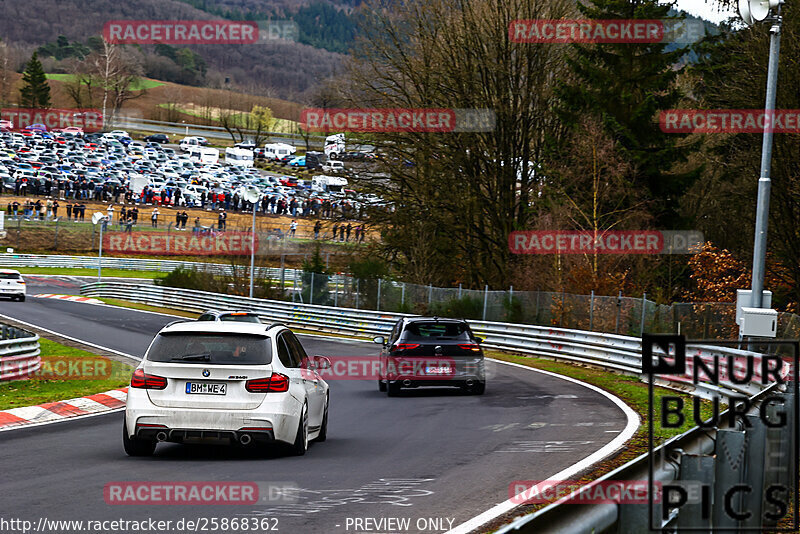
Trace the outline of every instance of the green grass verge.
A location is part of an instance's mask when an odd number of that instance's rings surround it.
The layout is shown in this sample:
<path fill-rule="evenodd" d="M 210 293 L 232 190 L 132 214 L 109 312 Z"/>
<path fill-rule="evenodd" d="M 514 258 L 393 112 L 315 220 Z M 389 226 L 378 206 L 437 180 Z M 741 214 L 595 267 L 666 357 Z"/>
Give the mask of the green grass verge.
<path fill-rule="evenodd" d="M 68 276 L 97 276 L 97 269 L 85 268 L 68 268 L 57 267 L 53 268 L 43 267 L 21 267 L 16 270 L 23 274 L 59 275 Z M 136 278 L 154 279 L 167 274 L 154 271 L 140 271 L 103 268 L 102 273 L 103 277 Z"/>
<path fill-rule="evenodd" d="M 130 85 L 129 90 L 136 91 L 158 87 L 165 85 L 163 82 L 145 78 L 141 78 Z M 46 78 L 61 82 L 74 82 L 76 77 L 74 74 L 58 73 L 51 73 L 46 74 Z"/>
<path fill-rule="evenodd" d="M 200 315 L 197 313 L 189 312 L 139 303 L 129 301 L 120 299 L 106 298 L 101 297 L 97 299 L 100 300 L 107 304 L 122 307 L 138 310 L 155 312 L 195 319 Z"/>
<path fill-rule="evenodd" d="M 46 339 L 40 339 L 42 367 L 31 379 L 0 383 L 0 410 L 59 401 L 89 395 L 127 386 L 134 367 Z"/>

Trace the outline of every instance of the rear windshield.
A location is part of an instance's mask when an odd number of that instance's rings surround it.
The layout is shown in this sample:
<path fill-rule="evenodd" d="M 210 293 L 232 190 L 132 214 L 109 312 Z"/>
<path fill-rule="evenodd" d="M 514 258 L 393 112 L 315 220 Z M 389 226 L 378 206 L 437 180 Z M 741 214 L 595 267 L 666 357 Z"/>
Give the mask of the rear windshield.
<path fill-rule="evenodd" d="M 0 273 L 0 279 L 9 280 L 17 280 L 22 279 L 20 275 L 16 273 Z"/>
<path fill-rule="evenodd" d="M 426 339 L 469 339 L 469 332 L 466 323 L 440 322 L 414 322 L 408 324 L 406 328 L 407 338 Z"/>
<path fill-rule="evenodd" d="M 220 318 L 221 321 L 243 322 L 250 323 L 260 323 L 259 319 L 256 315 L 246 314 L 229 314 L 225 315 L 221 315 Z"/>
<path fill-rule="evenodd" d="M 166 333 L 156 337 L 147 355 L 147 360 L 155 362 L 186 363 L 197 363 L 227 365 L 261 365 L 271 363 L 272 359 L 270 339 L 263 336 L 236 334 L 204 334 Z"/>

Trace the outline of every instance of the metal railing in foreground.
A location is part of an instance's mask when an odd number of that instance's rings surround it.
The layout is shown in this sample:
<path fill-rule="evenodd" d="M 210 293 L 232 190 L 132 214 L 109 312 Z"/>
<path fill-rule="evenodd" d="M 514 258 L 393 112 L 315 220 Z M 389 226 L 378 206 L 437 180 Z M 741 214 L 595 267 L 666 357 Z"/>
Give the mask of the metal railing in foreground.
<path fill-rule="evenodd" d="M 23 378 L 39 370 L 41 365 L 40 348 L 38 335 L 16 327 L 0 323 L 0 381 L 5 381 Z"/>
<path fill-rule="evenodd" d="M 660 446 L 534 513 L 517 519 L 497 530 L 496 534 L 526 533 L 547 534 L 578 534 L 668 532 L 738 532 L 770 530 L 776 526 L 776 518 L 770 518 L 770 514 L 780 515 L 780 509 L 774 506 L 779 500 L 797 515 L 797 444 L 798 414 L 794 405 L 797 392 L 796 382 L 787 382 L 767 389 L 750 398 L 753 408 L 732 427 L 694 428 L 665 442 Z M 646 487 L 649 479 L 661 489 L 655 489 L 651 516 L 645 493 L 645 502 L 609 502 L 586 504 L 587 497 L 615 485 L 619 488 Z M 760 415 L 763 407 L 773 422 L 779 419 L 777 406 L 768 400 L 773 394 L 784 397 L 786 424 L 778 428 L 770 428 L 762 422 Z M 654 466 L 651 479 L 649 472 L 649 454 L 653 454 Z M 666 511 L 656 494 L 670 504 Z M 518 501 L 534 495 L 529 489 Z M 681 490 L 676 488 L 684 489 L 686 500 L 681 503 Z M 727 420 L 727 411 L 720 415 L 720 421 Z"/>

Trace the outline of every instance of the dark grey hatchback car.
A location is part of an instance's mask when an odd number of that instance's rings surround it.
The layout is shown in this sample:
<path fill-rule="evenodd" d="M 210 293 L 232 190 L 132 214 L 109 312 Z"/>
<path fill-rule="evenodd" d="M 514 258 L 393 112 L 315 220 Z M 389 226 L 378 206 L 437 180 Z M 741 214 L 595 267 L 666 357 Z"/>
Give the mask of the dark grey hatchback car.
<path fill-rule="evenodd" d="M 475 336 L 466 321 L 457 319 L 446 319 L 434 317 L 401 318 L 395 325 L 387 340 L 384 336 L 374 337 L 374 342 L 383 346 L 380 356 L 380 367 L 378 383 L 379 390 L 391 396 L 397 395 L 402 388 L 414 388 L 422 386 L 445 386 L 458 387 L 472 394 L 483 394 L 486 386 L 484 355 L 480 345 L 483 340 Z"/>

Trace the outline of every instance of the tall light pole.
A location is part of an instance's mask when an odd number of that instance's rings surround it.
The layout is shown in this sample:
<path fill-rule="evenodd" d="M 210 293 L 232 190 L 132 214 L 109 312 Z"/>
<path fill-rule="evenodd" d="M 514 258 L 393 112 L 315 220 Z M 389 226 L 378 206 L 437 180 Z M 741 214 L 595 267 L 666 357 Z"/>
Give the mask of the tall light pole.
<path fill-rule="evenodd" d="M 780 7 L 784 0 L 739 0 L 739 11 L 744 21 L 749 25 L 766 19 L 775 8 L 776 14 L 771 18 L 772 26 L 770 30 L 770 48 L 765 109 L 765 123 L 762 144 L 762 153 L 760 174 L 758 189 L 753 261 L 751 307 L 761 309 L 764 284 L 765 264 L 771 182 L 771 161 L 773 144 L 774 114 L 777 87 L 782 19 L 780 13 Z"/>
<path fill-rule="evenodd" d="M 107 216 L 101 212 L 96 212 L 92 217 L 92 222 L 95 226 L 100 222 L 99 248 L 98 259 L 98 283 L 101 279 L 102 273 L 102 254 L 103 234 L 103 230 Z"/>
<path fill-rule="evenodd" d="M 249 186 L 244 193 L 244 199 L 252 204 L 252 218 L 251 241 L 251 255 L 250 274 L 249 297 L 253 299 L 254 289 L 254 279 L 255 275 L 254 268 L 254 264 L 256 241 L 256 215 L 257 205 L 261 195 L 260 191 L 255 186 Z"/>

